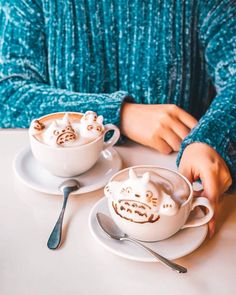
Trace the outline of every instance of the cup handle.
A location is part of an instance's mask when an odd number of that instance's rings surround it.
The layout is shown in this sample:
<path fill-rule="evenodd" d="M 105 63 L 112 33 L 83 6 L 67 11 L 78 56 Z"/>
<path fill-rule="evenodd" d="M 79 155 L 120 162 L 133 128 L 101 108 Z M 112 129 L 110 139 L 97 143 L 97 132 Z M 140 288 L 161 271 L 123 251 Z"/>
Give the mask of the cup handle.
<path fill-rule="evenodd" d="M 203 217 L 194 219 L 184 224 L 181 229 L 192 227 L 200 226 L 205 224 L 209 222 L 213 216 L 214 214 L 214 210 L 208 199 L 204 197 L 198 197 L 193 200 L 191 208 L 191 212 L 195 207 L 199 206 L 203 206 L 207 208 L 208 209 L 208 213 L 205 215 Z"/>
<path fill-rule="evenodd" d="M 114 133 L 110 139 L 108 141 L 104 142 L 103 150 L 107 149 L 108 148 L 113 146 L 118 140 L 120 136 L 120 131 L 115 125 L 111 124 L 106 124 L 105 127 L 104 138 L 105 136 L 105 135 L 108 131 L 113 130 L 114 132 Z"/>

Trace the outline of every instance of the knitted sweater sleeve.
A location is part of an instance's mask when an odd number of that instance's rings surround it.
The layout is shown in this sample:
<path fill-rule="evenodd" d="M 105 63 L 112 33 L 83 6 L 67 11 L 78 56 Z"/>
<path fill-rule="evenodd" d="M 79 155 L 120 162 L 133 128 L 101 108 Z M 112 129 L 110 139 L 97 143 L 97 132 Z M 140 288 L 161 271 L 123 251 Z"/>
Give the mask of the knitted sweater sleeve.
<path fill-rule="evenodd" d="M 186 146 L 194 142 L 202 142 L 208 144 L 216 150 L 226 162 L 229 168 L 234 181 L 234 186 L 236 183 L 236 1 L 223 0 L 219 1 L 205 1 L 200 5 L 199 28 L 199 36 L 209 75 L 216 88 L 217 94 L 207 111 L 198 124 L 184 140 L 177 158 L 177 164 L 178 166 L 183 152 Z"/>
<path fill-rule="evenodd" d="M 104 116 L 105 120 L 119 125 L 119 116 L 121 105 L 124 99 L 128 94 L 123 91 L 118 91 L 110 94 L 80 93 L 57 88 L 57 87 L 50 85 L 50 80 L 47 59 L 47 52 L 46 39 L 44 29 L 44 17 L 40 0 L 0 0 L 0 127 L 10 128 L 17 127 L 28 127 L 32 119 L 48 113 L 63 111 L 78 111 L 83 112 L 89 109 L 93 110 Z"/>

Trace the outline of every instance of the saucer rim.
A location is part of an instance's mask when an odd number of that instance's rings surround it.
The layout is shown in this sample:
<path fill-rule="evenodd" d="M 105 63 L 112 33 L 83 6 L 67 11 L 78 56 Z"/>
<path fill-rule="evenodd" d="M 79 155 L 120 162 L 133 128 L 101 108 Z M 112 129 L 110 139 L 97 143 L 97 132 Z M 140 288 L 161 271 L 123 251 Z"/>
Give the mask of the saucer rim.
<path fill-rule="evenodd" d="M 134 261 L 143 262 L 160 262 L 152 256 L 148 257 L 141 257 L 133 256 L 131 255 L 118 250 L 114 249 L 114 247 L 110 247 L 105 241 L 105 238 L 101 239 L 95 232 L 94 228 L 92 224 L 93 218 L 98 210 L 96 209 L 100 209 L 102 203 L 105 203 L 107 197 L 105 196 L 104 196 L 96 202 L 91 209 L 88 218 L 88 224 L 90 232 L 94 239 L 103 247 L 110 252 L 120 257 Z M 206 238 L 208 232 L 208 228 L 207 224 L 201 226 L 204 230 L 202 236 L 198 241 L 199 242 L 194 244 L 194 247 L 189 248 L 189 250 L 185 251 L 185 254 L 181 255 L 176 255 L 168 256 L 167 258 L 171 260 L 173 260 L 181 258 L 191 253 L 197 249 L 202 245 Z M 155 242 L 142 242 L 147 245 L 150 244 L 155 244 L 160 242 L 162 241 L 159 241 Z M 197 228 L 195 227 L 191 227 L 193 228 L 188 228 L 188 230 L 193 230 Z M 119 243 L 119 241 L 114 241 L 114 243 Z M 104 232 L 104 237 L 107 237 L 106 236 Z M 110 214 L 109 212 L 109 217 L 111 217 Z M 165 241 L 168 240 L 167 238 Z"/>
<path fill-rule="evenodd" d="M 31 189 L 38 192 L 51 195 L 60 195 L 59 191 L 55 189 L 56 190 L 49 189 L 45 189 L 34 182 L 28 182 L 22 174 L 22 168 L 19 168 L 23 158 L 25 156 L 28 154 L 32 153 L 29 145 L 21 149 L 15 156 L 12 164 L 13 168 L 14 175 L 26 186 Z M 105 186 L 108 180 L 106 179 L 102 180 L 102 179 L 94 184 L 93 184 L 82 187 L 78 190 L 71 193 L 71 195 L 79 195 L 88 193 L 93 192 L 102 188 Z M 101 155 L 104 151 L 108 151 L 107 150 L 111 153 L 112 158 L 116 157 L 116 163 L 115 168 L 111 169 L 115 169 L 114 174 L 118 172 L 118 171 L 122 169 L 122 159 L 120 155 L 117 150 L 116 150 L 112 147 L 110 147 L 101 152 Z M 69 178 L 65 178 L 56 176 L 54 176 L 61 179 L 62 181 L 67 179 Z M 79 178 L 79 174 L 78 176 L 74 176 L 73 178 Z M 104 156 L 103 159 L 107 159 Z"/>

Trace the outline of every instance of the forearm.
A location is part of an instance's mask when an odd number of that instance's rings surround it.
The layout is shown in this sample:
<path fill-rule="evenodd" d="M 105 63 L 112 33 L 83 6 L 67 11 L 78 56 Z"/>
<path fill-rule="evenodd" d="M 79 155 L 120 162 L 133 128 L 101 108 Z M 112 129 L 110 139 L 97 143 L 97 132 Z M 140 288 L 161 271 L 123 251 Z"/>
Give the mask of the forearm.
<path fill-rule="evenodd" d="M 194 142 L 202 142 L 207 144 L 214 148 L 226 162 L 236 186 L 236 91 L 236 78 L 235 74 L 236 64 L 235 54 L 236 46 L 235 38 L 236 24 L 236 6 L 235 1 L 228 0 L 216 1 L 209 1 L 199 0 L 199 22 L 198 24 L 200 49 L 205 59 L 209 76 L 215 86 L 217 94 L 208 110 L 199 123 L 186 138 L 183 142 L 181 150 L 178 157 L 177 164 L 179 164 L 182 154 L 186 146 Z"/>
<path fill-rule="evenodd" d="M 110 122 L 119 125 L 120 107 L 127 93 L 120 91 L 108 94 L 86 93 L 80 93 L 57 88 L 57 79 L 60 79 L 60 75 L 50 76 L 55 74 L 50 72 L 47 31 L 45 28 L 45 17 L 41 1 L 29 0 L 25 1 L 17 0 L 13 0 L 10 9 L 7 1 L 0 6 L 0 23 L 2 30 L 0 30 L 0 37 L 1 41 L 0 54 L 0 127 L 28 127 L 31 120 L 48 113 L 63 111 L 75 111 L 82 112 L 91 109 L 104 116 L 106 122 Z"/>
<path fill-rule="evenodd" d="M 0 84 L 0 126 L 5 128 L 12 127 L 28 127 L 31 120 L 48 113 L 63 111 L 73 111 L 84 112 L 89 109 L 91 109 L 104 116 L 106 122 L 111 122 L 119 126 L 120 114 L 120 108 L 124 99 L 128 94 L 123 91 L 119 91 L 109 94 L 100 94 L 80 93 L 54 88 L 49 85 L 35 82 L 15 77 L 3 80 Z"/>

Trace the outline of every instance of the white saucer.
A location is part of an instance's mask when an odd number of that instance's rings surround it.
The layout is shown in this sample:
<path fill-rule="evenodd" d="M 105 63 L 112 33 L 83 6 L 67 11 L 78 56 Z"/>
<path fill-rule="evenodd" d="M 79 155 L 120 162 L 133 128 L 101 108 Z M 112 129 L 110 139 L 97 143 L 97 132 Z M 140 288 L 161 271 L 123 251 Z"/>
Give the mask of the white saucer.
<path fill-rule="evenodd" d="M 17 155 L 13 163 L 14 171 L 18 178 L 27 186 L 37 191 L 49 194 L 53 194 L 56 195 L 60 194 L 58 187 L 62 182 L 65 178 L 58 177 L 51 174 L 40 165 L 35 159 L 29 147 L 27 147 L 20 151 Z M 81 185 L 81 188 L 77 191 L 74 192 L 74 194 L 81 194 L 90 192 L 101 188 L 106 185 L 106 184 L 112 175 L 120 170 L 122 166 L 122 161 L 120 156 L 116 150 L 112 148 L 109 148 L 101 153 L 101 155 L 97 163 L 88 171 L 78 176 L 73 178 L 77 179 Z"/>
<path fill-rule="evenodd" d="M 98 224 L 96 218 L 96 213 L 101 212 L 110 216 L 106 197 L 104 197 L 95 204 L 90 213 L 89 218 L 89 227 L 91 232 L 93 236 L 103 247 L 117 255 L 128 259 L 145 262 L 157 262 L 157 260 L 151 256 L 142 249 L 136 246 L 129 242 L 123 242 L 112 239 L 107 236 L 102 230 Z M 185 229 L 180 231 L 176 234 L 168 239 L 162 241 L 150 243 L 144 243 L 155 251 L 169 259 L 176 259 L 186 255 L 190 253 L 196 249 L 202 244 L 206 237 L 208 229 L 207 224 L 199 227 Z M 199 209 L 197 213 L 195 212 L 192 214 L 202 216 L 203 212 Z"/>

